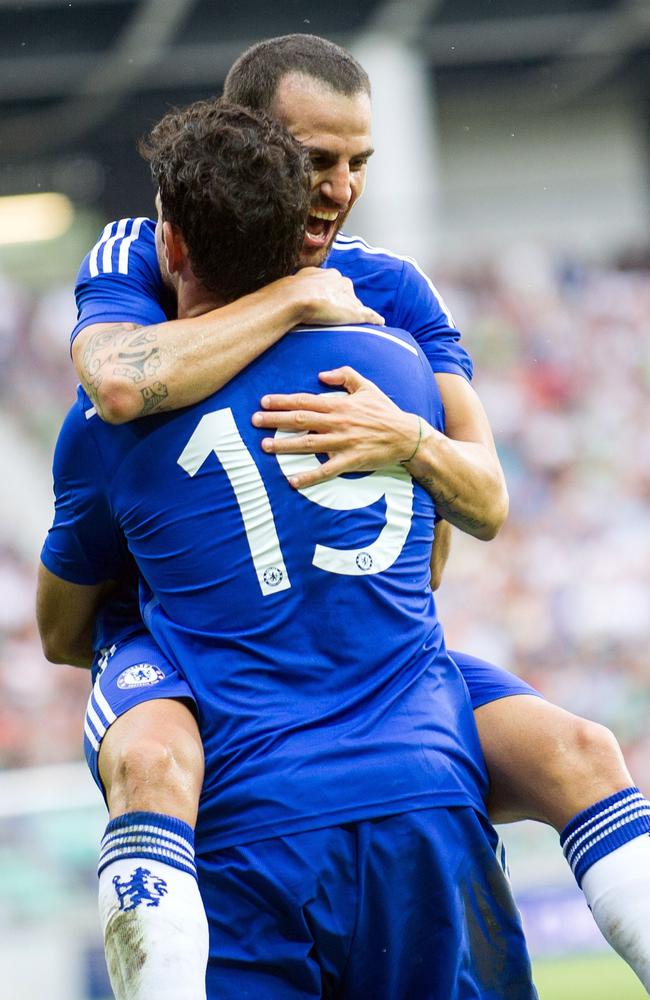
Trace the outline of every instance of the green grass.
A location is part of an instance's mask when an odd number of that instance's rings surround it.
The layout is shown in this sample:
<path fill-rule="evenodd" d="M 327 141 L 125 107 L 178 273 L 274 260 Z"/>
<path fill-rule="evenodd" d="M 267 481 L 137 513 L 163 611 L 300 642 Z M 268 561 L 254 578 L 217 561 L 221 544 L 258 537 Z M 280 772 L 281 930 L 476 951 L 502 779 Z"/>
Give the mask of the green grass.
<path fill-rule="evenodd" d="M 534 980 L 539 992 L 540 1000 L 647 1000 L 648 995 L 636 977 L 623 961 L 615 955 L 601 954 L 550 960 L 536 960 L 533 964 Z"/>

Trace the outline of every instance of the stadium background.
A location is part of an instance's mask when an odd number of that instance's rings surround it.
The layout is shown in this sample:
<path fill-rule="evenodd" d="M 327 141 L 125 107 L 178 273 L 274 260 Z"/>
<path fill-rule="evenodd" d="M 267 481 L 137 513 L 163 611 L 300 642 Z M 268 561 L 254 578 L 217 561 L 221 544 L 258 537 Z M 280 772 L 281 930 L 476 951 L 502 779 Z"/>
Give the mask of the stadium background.
<path fill-rule="evenodd" d="M 510 521 L 490 546 L 457 535 L 439 604 L 449 643 L 520 672 L 554 700 L 615 730 L 642 790 L 650 793 L 650 435 L 650 239 L 650 4 L 645 0 L 369 0 L 343 3 L 181 0 L 0 0 L 0 435 L 3 469 L 0 484 L 0 994 L 2 1000 L 103 1000 L 107 995 L 94 905 L 96 848 L 104 814 L 80 760 L 80 724 L 88 685 L 84 673 L 44 663 L 33 622 L 34 571 L 50 508 L 49 462 L 53 439 L 75 385 L 67 345 L 74 309 L 71 291 L 77 264 L 109 218 L 151 213 L 152 191 L 133 141 L 169 106 L 218 92 L 229 64 L 247 44 L 288 31 L 316 32 L 350 47 L 368 68 L 374 85 L 375 145 L 367 191 L 347 228 L 378 244 L 416 256 L 444 294 L 475 360 L 477 388 L 489 412 L 510 486 Z M 526 824 L 504 830 L 543 1000 L 621 1000 L 644 995 L 624 966 L 605 952 L 549 830 Z M 16 204 L 10 196 L 42 195 Z"/>

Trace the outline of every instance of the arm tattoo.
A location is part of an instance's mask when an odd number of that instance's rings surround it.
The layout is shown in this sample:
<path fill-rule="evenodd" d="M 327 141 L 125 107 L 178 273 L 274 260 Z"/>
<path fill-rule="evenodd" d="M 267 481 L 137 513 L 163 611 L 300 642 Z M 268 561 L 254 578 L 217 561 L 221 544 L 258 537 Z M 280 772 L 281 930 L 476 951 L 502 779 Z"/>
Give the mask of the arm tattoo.
<path fill-rule="evenodd" d="M 168 407 L 164 408 L 159 405 L 168 395 L 168 391 L 167 386 L 160 382 L 156 382 L 140 390 L 143 402 L 142 409 L 142 416 L 150 413 L 157 409 L 159 413 L 164 409 L 168 409 Z"/>
<path fill-rule="evenodd" d="M 435 504 L 438 514 L 444 519 L 462 530 L 471 533 L 484 527 L 484 521 L 461 513 L 453 506 L 458 499 L 458 495 L 447 496 L 436 487 L 435 480 L 429 476 L 417 479 L 421 486 L 428 492 Z"/>
<path fill-rule="evenodd" d="M 83 351 L 80 375 L 84 388 L 102 417 L 100 389 L 106 377 L 113 376 L 123 378 L 138 386 L 142 400 L 141 416 L 153 412 L 168 395 L 168 386 L 154 378 L 162 363 L 161 349 L 159 345 L 159 332 L 157 326 L 136 328 L 131 324 L 117 323 L 102 331 L 91 335 Z"/>

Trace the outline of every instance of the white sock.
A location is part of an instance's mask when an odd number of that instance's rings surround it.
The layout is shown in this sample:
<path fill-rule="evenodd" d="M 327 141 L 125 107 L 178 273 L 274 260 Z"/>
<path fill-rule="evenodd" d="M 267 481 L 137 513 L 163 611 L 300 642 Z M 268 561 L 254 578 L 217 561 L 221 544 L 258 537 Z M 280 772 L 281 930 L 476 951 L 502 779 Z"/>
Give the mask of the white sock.
<path fill-rule="evenodd" d="M 595 920 L 601 932 L 608 942 L 634 970 L 646 989 L 650 994 L 650 834 L 644 834 L 620 847 L 594 864 L 583 877 L 582 888 Z"/>
<path fill-rule="evenodd" d="M 102 843 L 99 867 L 99 908 L 110 980 L 116 1000 L 206 1000 L 205 976 L 208 957 L 208 925 L 196 878 L 192 828 L 176 818 L 148 812 L 128 813 L 109 822 Z"/>
<path fill-rule="evenodd" d="M 650 804 L 636 787 L 624 789 L 582 811 L 567 824 L 561 835 L 561 843 L 566 857 L 585 896 L 596 923 L 606 940 L 636 973 L 650 994 Z"/>

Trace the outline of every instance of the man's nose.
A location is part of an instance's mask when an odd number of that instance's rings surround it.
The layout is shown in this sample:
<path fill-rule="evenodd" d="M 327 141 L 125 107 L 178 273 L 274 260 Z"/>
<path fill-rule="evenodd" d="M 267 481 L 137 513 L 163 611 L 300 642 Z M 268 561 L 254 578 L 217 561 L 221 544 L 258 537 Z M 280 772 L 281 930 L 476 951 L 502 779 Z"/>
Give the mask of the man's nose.
<path fill-rule="evenodd" d="M 351 199 L 352 192 L 349 166 L 346 164 L 337 167 L 328 172 L 321 184 L 321 190 L 323 195 L 329 200 L 333 202 L 340 207 L 345 207 Z"/>

